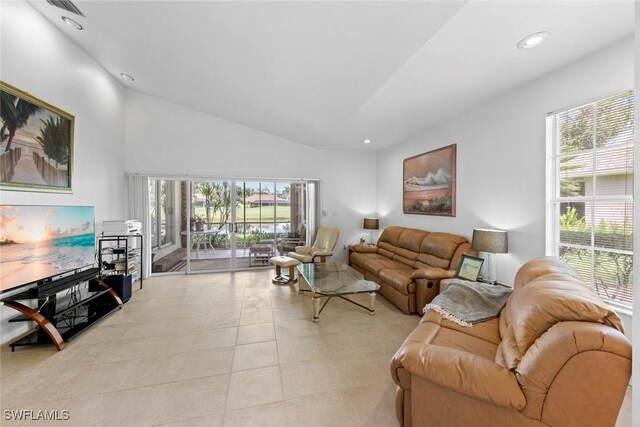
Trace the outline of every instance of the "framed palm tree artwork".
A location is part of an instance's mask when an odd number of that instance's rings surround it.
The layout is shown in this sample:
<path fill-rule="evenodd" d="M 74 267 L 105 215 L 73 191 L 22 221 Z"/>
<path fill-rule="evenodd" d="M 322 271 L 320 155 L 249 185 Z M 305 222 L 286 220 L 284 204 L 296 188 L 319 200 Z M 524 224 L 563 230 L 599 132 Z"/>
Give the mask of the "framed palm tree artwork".
<path fill-rule="evenodd" d="M 59 192 L 71 193 L 72 188 L 73 146 L 74 116 L 32 96 L 0 80 L 0 189 L 20 191 Z"/>

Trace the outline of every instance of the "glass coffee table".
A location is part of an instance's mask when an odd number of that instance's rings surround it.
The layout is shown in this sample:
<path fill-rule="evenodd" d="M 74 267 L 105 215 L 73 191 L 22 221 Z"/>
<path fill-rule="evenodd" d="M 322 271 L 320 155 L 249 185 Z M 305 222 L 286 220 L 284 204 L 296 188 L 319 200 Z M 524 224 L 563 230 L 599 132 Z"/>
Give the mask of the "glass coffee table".
<path fill-rule="evenodd" d="M 318 322 L 320 314 L 331 299 L 337 297 L 367 310 L 371 316 L 375 314 L 374 307 L 376 292 L 380 287 L 377 283 L 371 281 L 365 280 L 362 274 L 342 262 L 326 262 L 324 263 L 312 263 L 302 264 L 297 267 L 299 279 L 300 292 L 308 291 L 313 293 L 312 301 L 313 303 L 313 322 Z M 346 297 L 348 295 L 358 294 L 361 293 L 369 293 L 369 305 L 368 307 Z M 323 305 L 320 306 L 322 296 L 327 298 Z M 309 288 L 303 290 L 303 285 Z"/>

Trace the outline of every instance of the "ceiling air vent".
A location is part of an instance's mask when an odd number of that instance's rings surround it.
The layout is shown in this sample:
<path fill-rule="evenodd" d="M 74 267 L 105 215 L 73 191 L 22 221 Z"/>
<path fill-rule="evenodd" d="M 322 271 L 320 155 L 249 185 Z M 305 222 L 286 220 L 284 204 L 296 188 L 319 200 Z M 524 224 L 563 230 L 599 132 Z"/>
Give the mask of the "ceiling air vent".
<path fill-rule="evenodd" d="M 84 17 L 85 16 L 71 1 L 67 0 L 47 0 L 48 3 L 52 5 L 67 11 Z"/>

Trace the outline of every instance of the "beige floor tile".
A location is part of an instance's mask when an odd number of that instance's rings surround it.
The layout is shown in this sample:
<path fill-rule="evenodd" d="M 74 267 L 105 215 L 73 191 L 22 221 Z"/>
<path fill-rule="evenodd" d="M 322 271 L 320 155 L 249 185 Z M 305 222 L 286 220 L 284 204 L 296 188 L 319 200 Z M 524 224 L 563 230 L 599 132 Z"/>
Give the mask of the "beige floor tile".
<path fill-rule="evenodd" d="M 142 358 L 119 388 L 122 390 L 172 382 L 177 380 L 182 372 L 188 357 L 187 352 L 173 355 L 164 355 Z"/>
<path fill-rule="evenodd" d="M 154 425 L 157 421 L 165 406 L 170 398 L 172 389 L 170 384 L 158 385 L 115 392 L 106 394 L 104 407 L 92 424 L 92 426 L 112 426 L 116 427 L 131 426 L 145 426 Z"/>
<path fill-rule="evenodd" d="M 212 329 L 199 332 L 193 349 L 196 350 L 233 346 L 236 344 L 236 340 L 238 333 L 238 328 L 234 327 L 232 328 L 228 328 Z"/>
<path fill-rule="evenodd" d="M 233 372 L 243 371 L 278 365 L 278 358 L 277 347 L 275 341 L 266 341 L 268 342 L 263 342 L 236 346 L 234 356 L 232 368 Z"/>
<path fill-rule="evenodd" d="M 43 348 L 17 348 L 15 352 L 4 353 L 0 354 L 0 378 L 20 376 L 24 376 L 32 373 L 34 369 L 51 357 L 55 355 L 56 351 L 54 346 Z"/>
<path fill-rule="evenodd" d="M 240 313 L 242 306 L 242 301 L 214 301 L 211 306 L 209 314 L 220 313 Z"/>
<path fill-rule="evenodd" d="M 68 398 L 90 394 L 114 391 L 119 389 L 122 384 L 130 374 L 138 363 L 139 359 L 115 362 L 88 366 L 78 371 L 63 388 L 58 392 L 60 399 Z"/>
<path fill-rule="evenodd" d="M 330 354 L 322 336 L 312 336 L 281 339 L 277 341 L 279 361 L 280 364 L 286 364 L 308 360 L 321 359 L 328 357 Z"/>
<path fill-rule="evenodd" d="M 99 343 L 93 344 L 89 343 L 85 344 L 78 339 L 66 344 L 64 351 L 58 351 L 33 370 L 33 373 L 48 372 L 53 372 L 63 370 L 67 370 L 71 366 L 78 369 L 91 364 L 99 357 L 101 353 L 107 350 L 111 344 L 109 343 Z"/>
<path fill-rule="evenodd" d="M 104 407 L 105 403 L 105 397 L 101 393 L 96 395 L 60 400 L 50 401 L 44 404 L 41 409 L 51 411 L 57 411 L 58 417 L 65 417 L 65 412 L 69 419 L 47 421 L 37 420 L 26 424 L 30 426 L 58 426 L 62 425 L 72 427 L 85 427 L 91 424 Z"/>
<path fill-rule="evenodd" d="M 390 409 L 395 407 L 395 400 L 396 386 L 392 383 L 386 384 L 379 384 L 353 388 L 340 391 L 340 395 L 354 425 L 359 426 L 391 426 L 397 423 L 395 412 Z"/>
<path fill-rule="evenodd" d="M 201 330 L 213 329 L 222 328 L 237 327 L 239 323 L 240 315 L 240 311 L 235 312 L 230 312 L 226 313 L 222 312 L 212 312 L 206 316 L 201 326 Z"/>
<path fill-rule="evenodd" d="M 276 403 L 251 407 L 226 413 L 224 419 L 224 427 L 281 427 L 286 425 L 286 420 L 285 407 L 283 402 Z"/>
<path fill-rule="evenodd" d="M 154 342 L 154 337 L 139 337 L 114 341 L 105 345 L 99 354 L 95 355 L 92 361 L 94 363 L 107 363 L 127 360 L 138 359 L 146 355 L 150 344 Z"/>
<path fill-rule="evenodd" d="M 304 397 L 299 399 L 291 400 L 285 402 L 285 407 L 287 426 L 324 427 L 346 427 L 351 426 L 351 421 L 338 393 L 334 392 Z"/>
<path fill-rule="evenodd" d="M 394 354 L 385 354 L 375 350 L 362 354 L 366 357 L 330 357 L 327 362 L 332 368 L 334 374 L 341 378 L 339 385 L 340 389 L 363 386 L 380 383 L 386 383 L 391 379 L 389 368 L 391 359 Z"/>
<path fill-rule="evenodd" d="M 293 286 L 273 286 L 269 280 L 273 272 L 269 270 L 231 274 L 225 273 L 188 276 L 155 277 L 146 282 L 144 291 L 134 290 L 134 296 L 124 309 L 115 313 L 58 352 L 52 347 L 22 348 L 12 354 L 6 345 L 0 349 L 0 397 L 2 408 L 69 409 L 73 418 L 63 425 L 105 425 L 132 426 L 160 424 L 175 426 L 278 426 L 339 425 L 396 426 L 394 406 L 395 387 L 390 378 L 389 361 L 404 339 L 418 324 L 420 316 L 407 316 L 379 295 L 376 299 L 376 316 L 368 316 L 364 310 L 340 300 L 332 300 L 322 314 L 320 323 L 312 324 L 310 294 L 299 294 Z M 616 425 L 622 427 L 631 426 L 631 397 L 628 391 Z M 268 363 L 281 365 L 232 372 Z M 27 425 L 47 425 L 42 422 L 34 422 Z"/>
<path fill-rule="evenodd" d="M 84 345 L 106 343 L 119 339 L 125 333 L 129 327 L 126 325 L 108 325 L 98 324 L 77 338 L 74 343 L 81 343 Z"/>
<path fill-rule="evenodd" d="M 253 298 L 247 299 L 246 295 L 242 305 L 242 311 L 263 310 L 272 309 L 270 298 L 268 292 L 266 297 L 258 298 L 254 299 Z"/>
<path fill-rule="evenodd" d="M 325 392 L 337 389 L 339 382 L 334 369 L 323 360 L 309 360 L 305 361 L 282 365 L 280 367 L 282 374 L 282 380 L 285 400 L 293 399 L 301 397 Z"/>
<path fill-rule="evenodd" d="M 242 310 L 239 322 L 240 326 L 246 325 L 266 323 L 273 323 L 273 312 L 269 307 L 268 309 L 246 310 Z"/>
<path fill-rule="evenodd" d="M 275 340 L 275 331 L 273 323 L 261 323 L 263 324 L 247 325 L 238 327 L 237 345 L 247 344 L 259 342 Z"/>
<path fill-rule="evenodd" d="M 206 315 L 210 312 L 211 308 L 211 304 L 206 304 L 199 303 L 195 304 L 186 304 L 182 306 L 175 307 L 171 307 L 164 310 L 163 315 L 164 319 L 174 319 L 191 317 L 202 316 Z"/>
<path fill-rule="evenodd" d="M 306 319 L 312 317 L 312 308 L 311 304 L 299 304 L 292 306 L 286 306 L 273 309 L 273 313 L 274 321 L 279 321 L 297 319 Z"/>
<path fill-rule="evenodd" d="M 244 293 L 244 289 L 237 289 L 232 291 L 224 290 L 220 291 L 216 297 L 216 301 L 220 302 L 239 301 L 243 300 Z"/>
<path fill-rule="evenodd" d="M 318 324 L 311 322 L 311 316 L 307 319 L 301 319 L 281 321 L 274 322 L 275 326 L 276 337 L 278 340 L 282 339 L 306 336 L 317 335 L 322 332 Z"/>
<path fill-rule="evenodd" d="M 627 389 L 616 423 L 616 427 L 630 427 L 633 425 L 632 420 L 632 388 L 629 386 Z"/>
<path fill-rule="evenodd" d="M 213 415 L 186 420 L 179 421 L 171 423 L 161 424 L 162 427 L 223 427 L 224 413 Z"/>
<path fill-rule="evenodd" d="M 243 408 L 277 402 L 282 400 L 282 385 L 280 373 L 280 369 L 276 366 L 259 369 L 232 373 L 227 403 L 227 411 L 231 411 Z"/>
<path fill-rule="evenodd" d="M 188 332 L 150 337 L 144 339 L 146 344 L 141 353 L 141 357 L 175 354 L 187 352 L 192 350 L 197 340 L 199 332 L 195 331 L 193 332 Z"/>
<path fill-rule="evenodd" d="M 67 384 L 77 376 L 80 370 L 69 367 L 66 371 L 44 372 L 39 372 L 35 374 L 24 377 L 7 378 L 0 380 L 0 401 L 2 409 L 16 408 L 21 409 L 30 409 L 31 406 L 58 397 L 60 392 Z M 15 378 L 15 382 L 11 381 Z"/>
<path fill-rule="evenodd" d="M 173 422 L 223 413 L 224 412 L 230 379 L 228 374 L 194 379 L 179 382 L 171 384 L 171 396 L 166 405 L 163 412 L 159 418 L 158 423 L 162 423 Z"/>
<path fill-rule="evenodd" d="M 187 354 L 187 360 L 178 378 L 181 380 L 222 374 L 231 372 L 234 351 L 234 347 L 224 347 L 218 348 L 194 351 Z"/>

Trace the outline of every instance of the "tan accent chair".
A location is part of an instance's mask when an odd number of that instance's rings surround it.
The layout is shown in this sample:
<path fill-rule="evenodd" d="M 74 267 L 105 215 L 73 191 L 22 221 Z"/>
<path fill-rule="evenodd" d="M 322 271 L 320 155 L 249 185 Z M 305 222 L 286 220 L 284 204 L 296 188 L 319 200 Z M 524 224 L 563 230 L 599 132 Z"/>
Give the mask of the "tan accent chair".
<path fill-rule="evenodd" d="M 476 251 L 472 250 L 468 241 L 465 237 L 453 234 L 427 231 L 397 226 L 390 226 L 385 229 L 378 240 L 377 245 L 353 245 L 349 261 L 351 266 L 363 274 L 365 279 L 374 281 L 380 285 L 379 292 L 406 314 L 421 313 L 424 306 L 432 300 L 439 292 L 439 283 L 441 279 L 454 277 L 460 261 L 462 254 L 476 255 Z"/>
<path fill-rule="evenodd" d="M 339 236 L 339 231 L 337 228 L 320 226 L 317 231 L 315 242 L 312 247 L 304 246 L 299 246 L 295 248 L 295 252 L 290 252 L 286 255 L 303 263 L 307 263 L 316 262 L 317 257 L 322 263 L 327 259 L 325 258 L 332 256 Z"/>
<path fill-rule="evenodd" d="M 401 426 L 561 426 L 565 427 L 614 426 L 628 385 L 631 372 L 631 344 L 624 335 L 621 320 L 582 280 L 576 271 L 563 261 L 550 257 L 540 257 L 522 265 L 515 278 L 514 289 L 498 318 L 476 324 L 470 328 L 462 327 L 429 310 L 392 358 L 391 375 L 398 386 L 396 396 L 396 414 Z"/>

